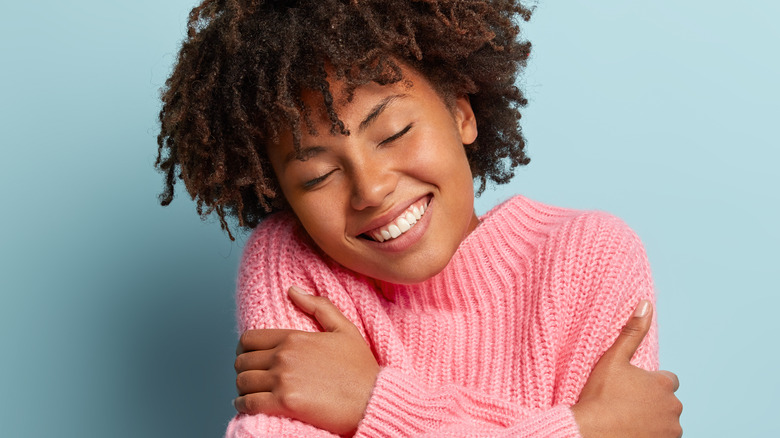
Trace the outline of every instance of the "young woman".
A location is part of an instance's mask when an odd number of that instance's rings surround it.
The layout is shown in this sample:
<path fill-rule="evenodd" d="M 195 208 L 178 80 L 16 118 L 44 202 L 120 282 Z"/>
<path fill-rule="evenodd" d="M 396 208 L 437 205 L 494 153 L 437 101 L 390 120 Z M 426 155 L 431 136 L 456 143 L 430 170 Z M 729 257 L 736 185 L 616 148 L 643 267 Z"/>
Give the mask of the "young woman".
<path fill-rule="evenodd" d="M 159 168 L 168 174 L 163 204 L 170 202 L 178 174 L 204 216 L 215 211 L 226 229 L 228 215 L 255 230 L 246 246 L 238 283 L 239 352 L 236 361 L 239 415 L 229 424 L 227 436 L 575 436 L 679 436 L 680 403 L 674 396 L 676 376 L 657 370 L 657 339 L 651 311 L 652 282 L 641 242 L 620 220 L 606 214 L 551 207 L 517 196 L 480 218 L 475 215 L 473 181 L 506 183 L 515 166 L 528 163 L 518 122 L 525 100 L 514 84 L 531 46 L 517 41 L 517 17 L 528 19 L 531 11 L 513 1 L 206 1 L 191 12 L 189 33 L 162 99 Z"/>

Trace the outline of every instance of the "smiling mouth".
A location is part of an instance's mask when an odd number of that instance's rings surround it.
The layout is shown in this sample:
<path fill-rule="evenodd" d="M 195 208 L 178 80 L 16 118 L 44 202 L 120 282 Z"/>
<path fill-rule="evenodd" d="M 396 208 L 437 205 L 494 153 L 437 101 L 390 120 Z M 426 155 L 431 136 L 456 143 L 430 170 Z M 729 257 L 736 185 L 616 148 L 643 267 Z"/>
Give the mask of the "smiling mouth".
<path fill-rule="evenodd" d="M 360 237 L 378 242 L 386 242 L 397 238 L 408 231 L 415 226 L 427 210 L 430 197 L 426 197 L 413 204 L 397 217 L 388 223 L 382 226 L 369 231 L 360 235 Z"/>

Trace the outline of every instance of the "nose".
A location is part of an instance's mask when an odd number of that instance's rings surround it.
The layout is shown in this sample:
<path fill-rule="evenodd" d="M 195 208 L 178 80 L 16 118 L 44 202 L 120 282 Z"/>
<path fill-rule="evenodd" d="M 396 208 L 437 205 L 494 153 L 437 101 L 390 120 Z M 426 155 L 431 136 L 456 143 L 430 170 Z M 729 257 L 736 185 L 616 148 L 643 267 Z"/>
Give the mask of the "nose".
<path fill-rule="evenodd" d="M 382 160 L 380 156 L 376 159 L 363 161 L 362 165 L 355 166 L 352 177 L 353 183 L 351 202 L 351 206 L 356 210 L 362 210 L 367 208 L 380 206 L 383 202 L 396 188 L 398 180 L 398 176 L 390 167 L 390 163 L 386 160 Z"/>

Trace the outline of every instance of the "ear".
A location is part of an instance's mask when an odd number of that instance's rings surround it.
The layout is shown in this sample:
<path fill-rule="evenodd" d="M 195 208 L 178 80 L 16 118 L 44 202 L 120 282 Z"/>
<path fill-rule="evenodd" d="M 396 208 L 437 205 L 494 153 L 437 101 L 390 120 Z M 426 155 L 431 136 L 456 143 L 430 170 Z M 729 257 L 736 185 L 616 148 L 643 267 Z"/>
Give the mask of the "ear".
<path fill-rule="evenodd" d="M 474 113 L 469 100 L 468 96 L 462 96 L 457 98 L 454 110 L 454 116 L 461 139 L 463 144 L 466 145 L 472 144 L 476 139 L 478 134 L 476 120 Z"/>

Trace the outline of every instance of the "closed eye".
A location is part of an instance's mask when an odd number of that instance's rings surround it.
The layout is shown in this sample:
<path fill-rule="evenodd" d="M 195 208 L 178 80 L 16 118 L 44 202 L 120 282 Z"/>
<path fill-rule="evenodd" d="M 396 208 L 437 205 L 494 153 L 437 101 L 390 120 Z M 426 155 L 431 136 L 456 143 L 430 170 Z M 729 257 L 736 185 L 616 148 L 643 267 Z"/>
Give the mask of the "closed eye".
<path fill-rule="evenodd" d="M 308 181 L 304 182 L 303 187 L 304 189 L 308 190 L 313 188 L 318 184 L 322 182 L 331 174 L 337 170 L 338 169 L 335 169 L 323 175 Z"/>
<path fill-rule="evenodd" d="M 380 146 L 391 142 L 403 136 L 404 135 L 412 128 L 413 124 L 410 124 L 397 133 L 387 138 L 379 143 Z"/>

